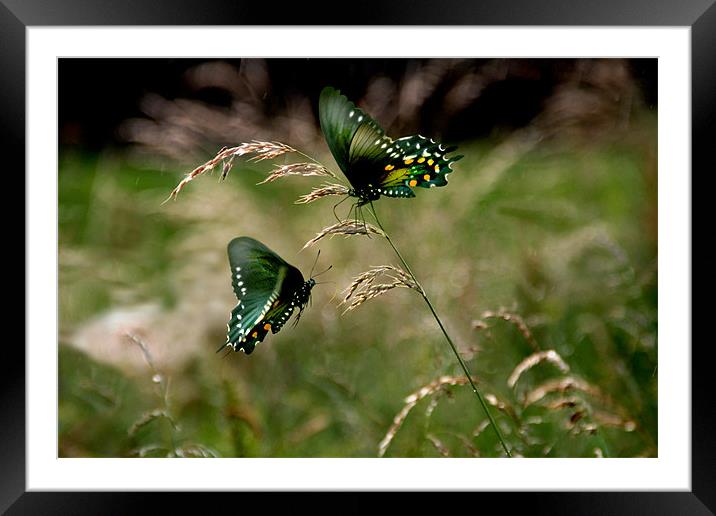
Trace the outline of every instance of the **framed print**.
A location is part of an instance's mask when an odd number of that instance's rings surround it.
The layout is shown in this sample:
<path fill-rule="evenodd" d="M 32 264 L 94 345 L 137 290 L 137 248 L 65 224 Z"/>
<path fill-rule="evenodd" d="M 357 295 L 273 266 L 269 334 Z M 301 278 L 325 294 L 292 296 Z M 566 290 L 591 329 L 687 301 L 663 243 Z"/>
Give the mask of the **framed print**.
<path fill-rule="evenodd" d="M 60 502 L 92 514 L 108 501 L 131 510 L 142 502 L 130 494 L 87 495 L 81 491 L 519 491 L 526 508 L 550 513 L 629 512 L 648 505 L 656 513 L 709 513 L 713 506 L 713 441 L 709 434 L 708 353 L 691 336 L 691 167 L 709 167 L 716 68 L 713 63 L 715 8 L 704 1 L 676 7 L 574 5 L 488 9 L 452 3 L 427 24 L 414 4 L 406 18 L 399 2 L 360 9 L 349 27 L 325 16 L 277 10 L 270 27 L 255 4 L 165 7 L 123 13 L 65 2 L 61 17 L 41 3 L 3 6 L 3 62 L 10 78 L 4 98 L 10 153 L 26 175 L 26 354 L 7 360 L 7 424 L 2 431 L 6 468 L 2 504 L 11 512 L 51 512 Z"/>

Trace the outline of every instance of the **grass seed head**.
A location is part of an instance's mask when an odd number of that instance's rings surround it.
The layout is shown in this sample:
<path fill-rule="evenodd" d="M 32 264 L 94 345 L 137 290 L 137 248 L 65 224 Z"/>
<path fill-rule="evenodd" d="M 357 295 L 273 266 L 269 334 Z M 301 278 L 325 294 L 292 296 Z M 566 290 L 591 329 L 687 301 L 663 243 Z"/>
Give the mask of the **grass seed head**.
<path fill-rule="evenodd" d="M 225 179 L 232 166 L 234 158 L 243 156 L 252 155 L 250 160 L 255 161 L 260 161 L 268 159 L 273 159 L 285 153 L 295 152 L 294 148 L 279 142 L 273 142 L 254 140 L 247 143 L 243 143 L 238 146 L 229 148 L 224 147 L 211 159 L 193 170 L 182 179 L 164 202 L 175 199 L 183 188 L 197 177 L 212 170 L 217 164 L 222 163 L 222 171 L 221 178 Z"/>
<path fill-rule="evenodd" d="M 329 183 L 331 184 L 326 184 L 319 188 L 315 188 L 310 192 L 300 197 L 299 199 L 295 201 L 295 204 L 306 204 L 327 196 L 348 195 L 349 189 L 345 186 L 339 184 Z"/>
<path fill-rule="evenodd" d="M 385 235 L 381 230 L 369 224 L 354 220 L 345 220 L 322 229 L 316 236 L 307 242 L 301 250 L 305 249 L 314 245 L 319 241 L 327 236 L 332 237 L 336 235 L 352 236 L 357 235 L 367 235 L 374 234 L 382 236 Z"/>
<path fill-rule="evenodd" d="M 551 363 L 558 368 L 561 372 L 565 374 L 569 372 L 569 368 L 560 355 L 555 350 L 547 350 L 531 354 L 519 363 L 512 372 L 509 377 L 507 382 L 510 388 L 514 388 L 523 373 L 545 361 Z"/>
<path fill-rule="evenodd" d="M 523 336 L 528 343 L 535 351 L 539 351 L 540 348 L 529 328 L 520 315 L 508 311 L 501 307 L 498 311 L 493 311 L 489 310 L 482 313 L 480 319 L 473 322 L 473 329 L 478 330 L 483 330 L 489 327 L 485 320 L 488 319 L 501 319 L 514 325 Z"/>
<path fill-rule="evenodd" d="M 467 377 L 453 376 L 444 375 L 425 385 L 405 398 L 404 401 L 405 404 L 398 414 L 394 417 L 392 424 L 379 444 L 378 449 L 378 456 L 382 457 L 410 412 L 416 406 L 418 402 L 427 397 L 442 391 L 446 386 L 465 385 L 469 383 Z M 478 382 L 477 378 L 473 378 L 474 383 Z"/>
<path fill-rule="evenodd" d="M 341 304 L 346 304 L 350 301 L 344 313 L 356 308 L 365 302 L 381 295 L 395 288 L 409 288 L 421 292 L 420 288 L 415 282 L 410 275 L 400 268 L 389 265 L 383 265 L 379 266 L 375 266 L 354 278 L 349 287 L 345 289 L 346 294 Z M 387 278 L 393 281 L 381 283 L 374 283 L 381 277 Z"/>
<path fill-rule="evenodd" d="M 308 176 L 314 176 L 335 177 L 331 172 L 322 165 L 311 163 L 294 163 L 296 164 L 280 165 L 276 165 L 276 167 L 266 179 L 258 183 L 259 185 L 274 181 L 280 178 L 293 175 Z"/>

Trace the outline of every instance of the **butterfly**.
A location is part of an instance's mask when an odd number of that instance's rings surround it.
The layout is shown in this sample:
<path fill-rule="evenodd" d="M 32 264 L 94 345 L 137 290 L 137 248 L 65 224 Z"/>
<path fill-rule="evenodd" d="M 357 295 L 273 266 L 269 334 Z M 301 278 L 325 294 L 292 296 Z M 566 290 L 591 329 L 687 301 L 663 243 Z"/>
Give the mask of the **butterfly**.
<path fill-rule="evenodd" d="M 227 330 L 227 338 L 225 343 L 217 352 L 229 346 L 235 351 L 241 350 L 248 355 L 253 352 L 257 344 L 263 341 L 269 331 L 277 334 L 289 319 L 295 310 L 300 310 L 294 324 L 297 324 L 304 309 L 310 298 L 311 292 L 316 283 L 312 277 L 305 282 L 300 270 L 289 264 L 264 244 L 250 237 L 236 237 L 228 243 L 228 253 L 233 289 L 238 301 L 237 305 L 231 312 Z"/>
<path fill-rule="evenodd" d="M 446 185 L 452 164 L 464 156 L 449 157 L 445 155 L 456 150 L 456 146 L 448 147 L 419 135 L 403 137 L 395 140 L 386 135 L 384 131 L 372 118 L 332 87 L 325 87 L 319 96 L 319 114 L 320 126 L 332 154 L 351 185 L 348 195 L 359 198 L 358 207 L 384 196 L 409 198 L 414 196 L 413 187 L 431 188 Z"/>

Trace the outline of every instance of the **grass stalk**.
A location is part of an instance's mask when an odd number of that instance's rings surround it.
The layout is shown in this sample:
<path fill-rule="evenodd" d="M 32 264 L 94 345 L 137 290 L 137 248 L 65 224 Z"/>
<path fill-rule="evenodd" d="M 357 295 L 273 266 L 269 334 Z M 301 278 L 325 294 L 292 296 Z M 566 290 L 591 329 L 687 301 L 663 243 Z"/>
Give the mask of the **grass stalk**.
<path fill-rule="evenodd" d="M 388 233 L 383 226 L 371 201 L 369 204 L 371 212 L 379 227 L 405 269 L 419 287 L 419 291 L 439 326 L 444 336 L 458 361 L 468 380 L 474 393 L 479 401 L 507 456 L 512 457 L 511 451 L 507 446 L 503 437 L 494 419 L 482 394 L 473 381 L 472 376 L 466 364 L 446 330 L 433 305 L 422 286 L 401 254 L 393 242 Z"/>

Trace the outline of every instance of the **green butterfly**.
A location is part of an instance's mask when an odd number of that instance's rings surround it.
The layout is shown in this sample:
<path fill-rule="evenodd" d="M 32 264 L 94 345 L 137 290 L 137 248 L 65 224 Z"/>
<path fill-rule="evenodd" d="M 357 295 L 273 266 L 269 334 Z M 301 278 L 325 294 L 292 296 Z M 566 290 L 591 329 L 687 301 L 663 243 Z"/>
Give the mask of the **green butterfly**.
<path fill-rule="evenodd" d="M 330 150 L 352 187 L 348 195 L 359 198 L 358 207 L 367 204 L 383 195 L 389 197 L 414 197 L 413 187 L 431 188 L 447 185 L 446 175 L 452 171 L 450 165 L 464 156 L 447 157 L 446 154 L 457 150 L 456 146 L 445 148 L 442 144 L 420 135 L 408 136 L 394 140 L 386 135 L 383 129 L 369 116 L 334 88 L 327 87 L 322 90 L 319 100 L 319 116 L 321 128 Z"/>
<path fill-rule="evenodd" d="M 280 331 L 296 309 L 300 310 L 294 324 L 297 324 L 304 309 L 310 298 L 312 288 L 317 282 L 312 278 L 305 282 L 300 270 L 288 263 L 262 243 L 250 237 L 237 237 L 228 244 L 228 253 L 233 287 L 238 303 L 231 313 L 228 325 L 226 342 L 218 351 L 230 346 L 235 351 L 240 350 L 247 354 L 252 353 L 256 345 L 264 340 L 269 331 L 276 333 Z"/>

